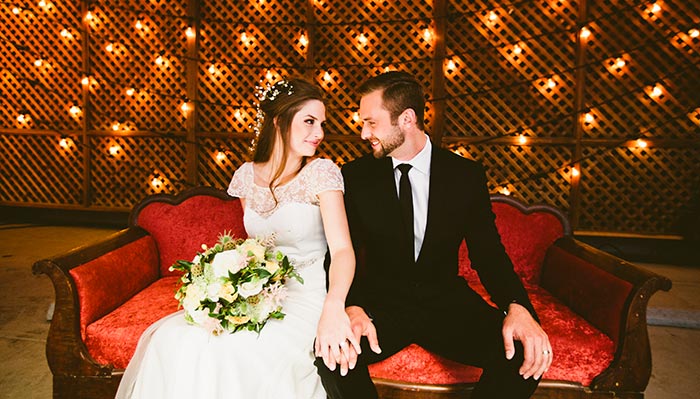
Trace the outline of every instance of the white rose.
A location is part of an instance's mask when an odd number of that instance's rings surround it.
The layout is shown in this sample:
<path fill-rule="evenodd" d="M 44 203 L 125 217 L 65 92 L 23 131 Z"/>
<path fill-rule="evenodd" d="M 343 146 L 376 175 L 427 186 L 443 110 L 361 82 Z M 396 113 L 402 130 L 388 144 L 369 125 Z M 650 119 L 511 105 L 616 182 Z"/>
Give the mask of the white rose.
<path fill-rule="evenodd" d="M 243 298 L 247 298 L 251 296 L 259 294 L 262 290 L 263 286 L 267 281 L 266 277 L 265 279 L 255 280 L 248 282 L 242 283 L 239 287 L 238 292 Z"/>
<path fill-rule="evenodd" d="M 199 306 L 201 301 L 205 298 L 205 291 L 199 285 L 195 284 L 190 284 L 187 288 L 185 292 L 185 297 L 182 304 L 184 309 L 191 313 Z"/>
<path fill-rule="evenodd" d="M 230 272 L 235 274 L 246 266 L 246 258 L 237 251 L 235 250 L 228 250 L 216 254 L 211 264 L 215 277 L 219 278 L 224 277 L 228 277 L 228 273 Z"/>
<path fill-rule="evenodd" d="M 266 248 L 257 241 L 257 240 L 249 238 L 242 243 L 240 247 L 242 253 L 246 256 L 248 256 L 248 253 L 252 253 L 252 256 L 259 260 L 263 260 L 265 258 L 265 254 Z"/>

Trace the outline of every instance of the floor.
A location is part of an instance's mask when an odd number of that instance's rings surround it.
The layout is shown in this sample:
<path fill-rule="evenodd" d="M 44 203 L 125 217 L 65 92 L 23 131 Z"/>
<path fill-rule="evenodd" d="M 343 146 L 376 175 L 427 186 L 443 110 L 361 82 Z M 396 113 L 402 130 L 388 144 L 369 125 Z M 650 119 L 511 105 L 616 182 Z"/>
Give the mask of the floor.
<path fill-rule="evenodd" d="M 0 225 L 0 399 L 51 398 L 51 375 L 46 362 L 44 352 L 49 323 L 46 319 L 48 309 L 53 300 L 53 288 L 47 276 L 32 276 L 31 265 L 36 261 L 103 238 L 115 232 L 116 229 L 79 227 L 19 225 Z M 639 264 L 643 267 L 670 278 L 674 285 L 670 292 L 660 292 L 652 297 L 649 314 L 660 323 L 665 323 L 681 314 L 692 328 L 686 328 L 653 325 L 649 327 L 653 361 L 653 373 L 645 396 L 650 399 L 688 399 L 700 397 L 700 272 L 700 267 Z"/>

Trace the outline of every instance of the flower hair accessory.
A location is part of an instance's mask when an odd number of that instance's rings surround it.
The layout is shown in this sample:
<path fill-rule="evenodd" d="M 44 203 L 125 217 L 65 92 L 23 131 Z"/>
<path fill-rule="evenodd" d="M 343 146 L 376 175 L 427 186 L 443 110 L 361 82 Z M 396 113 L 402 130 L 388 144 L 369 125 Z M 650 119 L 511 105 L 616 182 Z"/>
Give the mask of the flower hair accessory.
<path fill-rule="evenodd" d="M 261 131 L 264 118 L 264 112 L 262 109 L 261 104 L 265 101 L 275 101 L 281 94 L 286 93 L 288 96 L 293 94 L 293 86 L 289 81 L 284 80 L 271 84 L 267 81 L 264 86 L 256 86 L 255 96 L 257 100 L 256 105 L 256 115 L 254 129 L 254 136 L 253 141 L 251 144 L 251 149 L 254 148 Z"/>

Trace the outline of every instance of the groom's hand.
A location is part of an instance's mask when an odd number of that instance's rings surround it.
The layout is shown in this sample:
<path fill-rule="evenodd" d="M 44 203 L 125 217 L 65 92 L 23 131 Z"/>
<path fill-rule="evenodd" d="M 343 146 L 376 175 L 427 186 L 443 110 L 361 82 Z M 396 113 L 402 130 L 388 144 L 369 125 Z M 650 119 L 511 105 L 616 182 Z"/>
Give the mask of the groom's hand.
<path fill-rule="evenodd" d="M 350 321 L 351 328 L 357 340 L 360 341 L 361 337 L 363 336 L 367 337 L 368 342 L 372 351 L 378 354 L 382 353 L 379 344 L 376 329 L 371 319 L 361 307 L 357 306 L 350 306 L 345 309 Z"/>
<path fill-rule="evenodd" d="M 522 365 L 519 370 L 524 379 L 531 377 L 538 379 L 548 370 L 552 362 L 552 348 L 547 335 L 541 327 L 526 308 L 518 304 L 514 303 L 509 305 L 509 309 L 503 323 L 503 336 L 506 358 L 512 359 L 515 352 L 514 339 L 522 342 L 524 353 L 524 360 Z"/>

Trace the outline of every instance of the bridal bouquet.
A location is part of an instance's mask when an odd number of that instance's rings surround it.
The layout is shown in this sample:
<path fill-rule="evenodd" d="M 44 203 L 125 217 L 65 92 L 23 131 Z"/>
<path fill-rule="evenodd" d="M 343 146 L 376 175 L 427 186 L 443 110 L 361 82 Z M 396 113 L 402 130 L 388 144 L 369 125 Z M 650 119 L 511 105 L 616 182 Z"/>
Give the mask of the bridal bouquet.
<path fill-rule="evenodd" d="M 182 284 L 175 295 L 185 312 L 185 318 L 189 323 L 202 326 L 213 334 L 218 335 L 226 331 L 231 333 L 242 330 L 255 331 L 259 333 L 269 319 L 283 319 L 285 315 L 282 311 L 282 303 L 286 295 L 286 282 L 290 277 L 302 283 L 304 282 L 286 257 L 279 251 L 273 251 L 273 238 L 265 240 L 256 238 L 240 239 L 233 238 L 230 234 L 224 233 L 213 247 L 209 248 L 202 244 L 203 252 L 196 255 L 192 261 L 179 260 L 169 268 L 185 272 L 180 280 Z"/>

